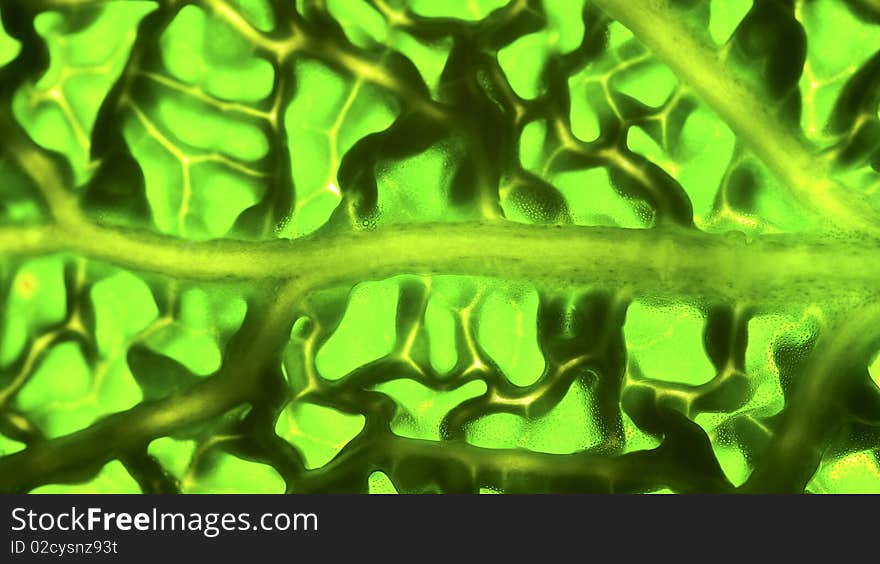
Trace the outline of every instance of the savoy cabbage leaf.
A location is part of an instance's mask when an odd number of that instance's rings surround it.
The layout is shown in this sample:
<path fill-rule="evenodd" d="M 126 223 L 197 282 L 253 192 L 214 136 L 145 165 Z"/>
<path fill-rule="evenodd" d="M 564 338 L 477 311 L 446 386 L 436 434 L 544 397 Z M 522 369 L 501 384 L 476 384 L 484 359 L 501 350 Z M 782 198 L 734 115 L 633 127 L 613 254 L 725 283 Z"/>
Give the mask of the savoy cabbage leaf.
<path fill-rule="evenodd" d="M 0 490 L 7 492 L 371 492 L 880 492 L 880 27 L 880 6 L 862 0 L 0 0 Z"/>

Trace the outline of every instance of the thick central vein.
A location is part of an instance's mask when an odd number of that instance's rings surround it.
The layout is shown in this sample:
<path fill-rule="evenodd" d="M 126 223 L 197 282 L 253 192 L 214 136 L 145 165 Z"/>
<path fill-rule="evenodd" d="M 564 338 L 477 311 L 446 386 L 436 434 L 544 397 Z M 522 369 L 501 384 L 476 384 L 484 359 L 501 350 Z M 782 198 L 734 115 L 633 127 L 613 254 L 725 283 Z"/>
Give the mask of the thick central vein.
<path fill-rule="evenodd" d="M 26 229 L 0 228 L 0 253 L 28 255 L 64 250 L 136 270 L 161 273 L 175 278 L 216 281 L 299 279 L 306 288 L 405 274 L 456 274 L 524 279 L 548 286 L 596 286 L 658 297 L 771 304 L 795 301 L 828 303 L 839 296 L 872 295 L 880 285 L 880 246 L 871 239 L 818 238 L 796 235 L 765 235 L 752 240 L 675 228 L 643 230 L 573 226 L 536 226 L 500 221 L 481 223 L 442 223 L 389 226 L 370 231 L 347 233 L 322 233 L 305 239 L 256 242 L 226 241 L 191 242 L 146 233 L 127 231 L 92 224 Z"/>

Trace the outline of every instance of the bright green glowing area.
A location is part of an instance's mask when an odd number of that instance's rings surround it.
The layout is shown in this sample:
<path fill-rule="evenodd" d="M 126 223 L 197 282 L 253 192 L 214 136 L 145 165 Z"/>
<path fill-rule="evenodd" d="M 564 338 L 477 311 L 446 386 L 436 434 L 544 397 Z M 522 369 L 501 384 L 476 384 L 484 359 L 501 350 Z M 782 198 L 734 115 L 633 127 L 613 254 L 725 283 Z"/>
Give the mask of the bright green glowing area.
<path fill-rule="evenodd" d="M 92 22 L 84 27 L 71 26 L 62 12 L 47 12 L 39 15 L 35 22 L 36 31 L 48 42 L 50 66 L 36 83 L 19 90 L 12 105 L 15 117 L 33 139 L 43 147 L 63 153 L 74 168 L 76 182 L 81 183 L 88 179 L 90 167 L 91 132 L 101 104 L 122 70 L 136 35 L 136 27 L 141 18 L 156 7 L 152 2 L 109 3 Z"/>
<path fill-rule="evenodd" d="M 499 51 L 498 57 L 499 62 L 515 92 L 522 98 L 531 99 L 536 97 L 540 94 L 541 82 L 539 77 L 546 57 L 548 48 L 546 35 L 542 33 L 534 33 L 520 38 L 509 46 Z"/>
<path fill-rule="evenodd" d="M 880 465 L 875 451 L 863 451 L 840 457 L 836 459 L 824 462 L 808 485 L 807 490 L 817 493 L 838 494 L 880 494 Z"/>
<path fill-rule="evenodd" d="M 811 339 L 815 338 L 816 321 L 808 310 L 802 314 L 774 315 L 761 315 L 753 317 L 748 323 L 748 345 L 745 352 L 745 369 L 750 378 L 748 399 L 739 408 L 728 413 L 706 412 L 695 415 L 694 421 L 705 430 L 712 444 L 713 450 L 728 480 L 736 487 L 743 485 L 751 473 L 753 467 L 732 434 L 733 429 L 749 426 L 761 435 L 768 432 L 758 421 L 778 414 L 784 407 L 785 399 L 781 385 L 783 376 L 777 363 L 777 357 L 780 350 L 795 350 L 799 347 L 806 347 Z"/>
<path fill-rule="evenodd" d="M 711 0 L 709 30 L 711 36 L 714 42 L 719 45 L 726 43 L 747 13 L 752 6 L 752 0 Z"/>
<path fill-rule="evenodd" d="M 303 402 L 293 402 L 282 412 L 275 425 L 276 434 L 293 445 L 301 452 L 307 469 L 320 468 L 332 460 L 364 427 L 365 419 L 362 415 L 345 414 L 329 407 Z"/>
<path fill-rule="evenodd" d="M 554 183 L 564 197 L 570 211 L 573 222 L 578 225 L 613 226 L 628 228 L 645 228 L 653 225 L 653 214 L 648 206 L 641 201 L 624 198 L 616 191 L 605 168 L 593 168 L 585 170 L 560 173 L 553 176 Z"/>
<path fill-rule="evenodd" d="M 238 457 L 218 449 L 199 450 L 193 441 L 178 440 L 166 437 L 151 441 L 147 452 L 164 466 L 179 484 L 181 493 L 204 494 L 238 493 L 271 494 L 285 493 L 286 488 L 284 480 L 274 468 L 268 465 Z"/>
<path fill-rule="evenodd" d="M 375 87 L 363 81 L 354 81 L 340 75 L 323 65 L 310 61 L 301 61 L 294 66 L 298 86 L 297 91 L 284 116 L 290 149 L 292 176 L 297 192 L 296 207 L 291 219 L 278 233 L 283 237 L 299 237 L 312 232 L 325 223 L 340 201 L 341 193 L 337 174 L 342 158 L 358 140 L 369 134 L 386 129 L 394 120 L 397 110 L 394 104 Z"/>
<path fill-rule="evenodd" d="M 525 169 L 539 176 L 547 177 L 563 198 L 572 221 L 575 225 L 617 226 L 631 228 L 649 227 L 652 223 L 653 214 L 649 207 L 640 201 L 622 197 L 615 187 L 606 169 L 601 167 L 551 173 L 549 170 L 558 151 L 548 154 L 546 147 L 547 125 L 541 121 L 532 121 L 525 126 L 520 137 L 520 161 Z M 529 215 L 516 208 L 515 204 L 505 199 L 501 203 L 510 218 L 529 223 Z M 597 122 L 594 129 L 581 130 L 582 137 L 593 138 L 599 134 Z M 641 130 L 635 128 L 630 130 L 630 135 Z M 571 127 L 575 128 L 575 115 Z"/>
<path fill-rule="evenodd" d="M 396 337 L 396 328 L 395 324 L 398 289 L 397 281 L 387 280 L 380 282 L 369 282 L 360 284 L 352 290 L 344 316 L 331 337 L 318 352 L 315 360 L 318 370 L 323 377 L 330 380 L 340 379 L 357 367 L 387 355 L 392 351 Z M 369 327 L 370 331 L 364 331 L 363 327 Z"/>
<path fill-rule="evenodd" d="M 598 84 L 591 82 L 578 73 L 570 77 L 568 81 L 569 90 L 573 95 L 570 102 L 570 120 L 572 134 L 582 142 L 594 142 L 600 135 L 600 125 L 596 105 L 590 100 L 601 93 L 601 88 Z"/>
<path fill-rule="evenodd" d="M 715 452 L 719 462 L 725 474 L 734 486 L 738 487 L 744 484 L 750 473 L 749 463 L 742 451 L 734 447 L 716 449 Z"/>
<path fill-rule="evenodd" d="M 677 84 L 675 76 L 666 66 L 658 64 L 649 64 L 643 67 L 639 65 L 632 66 L 614 76 L 614 88 L 648 106 L 659 107 L 671 96 L 675 89 Z"/>
<path fill-rule="evenodd" d="M 271 0 L 230 0 L 229 4 L 239 11 L 240 14 L 252 25 L 259 30 L 268 32 L 272 30 L 277 24 L 271 4 Z"/>
<path fill-rule="evenodd" d="M 218 152 L 242 161 L 253 161 L 264 157 L 268 149 L 267 139 L 258 128 L 252 125 L 240 124 L 221 119 L 208 112 L 202 104 L 192 104 L 173 98 L 162 100 L 156 112 L 163 126 L 172 135 L 187 145 L 197 147 L 213 153 Z"/>
<path fill-rule="evenodd" d="M 508 413 L 498 413 L 482 416 L 467 427 L 467 441 L 477 446 L 494 449 L 524 448 L 532 451 L 559 454 L 568 454 L 596 446 L 601 440 L 601 433 L 593 418 L 591 392 L 576 380 L 561 400 L 547 414 L 529 419 L 522 416 Z M 578 432 L 569 432 L 574 428 Z"/>
<path fill-rule="evenodd" d="M 707 357 L 700 349 L 705 321 L 702 313 L 694 308 L 686 306 L 656 306 L 636 300 L 627 311 L 625 330 L 627 348 L 631 355 L 632 361 L 638 365 L 640 371 L 647 378 L 696 386 L 709 382 L 715 375 L 716 371 Z M 686 350 L 692 350 L 694 354 L 680 354 Z"/>
<path fill-rule="evenodd" d="M 157 228 L 165 233 L 185 235 L 198 239 L 220 237 L 227 233 L 238 216 L 247 208 L 258 202 L 263 190 L 256 178 L 258 174 L 244 163 L 265 157 L 268 146 L 263 133 L 254 125 L 216 117 L 203 102 L 175 97 L 162 98 L 150 116 L 138 108 L 133 110 L 134 116 L 126 122 L 125 135 L 138 161 L 144 163 L 147 195 Z M 213 197 L 217 192 L 225 194 L 222 200 Z M 185 149 L 178 149 L 174 142 L 181 143 Z"/>
<path fill-rule="evenodd" d="M 584 5 L 583 0 L 546 0 L 542 3 L 547 16 L 548 24 L 547 34 L 549 43 L 557 50 L 564 53 L 574 50 L 580 45 L 584 34 L 584 26 L 582 14 Z"/>
<path fill-rule="evenodd" d="M 0 456 L 4 456 L 18 452 L 25 448 L 25 444 L 14 440 L 7 437 L 3 435 L 0 435 Z"/>
<path fill-rule="evenodd" d="M 0 341 L 0 366 L 7 366 L 21 355 L 28 341 L 64 319 L 66 311 L 66 296 L 64 286 L 63 262 L 55 257 L 47 257 L 26 262 L 16 272 L 9 286 L 5 304 L 5 314 L 2 318 L 2 331 Z"/>
<path fill-rule="evenodd" d="M 649 135 L 641 128 L 631 128 L 628 133 L 627 144 L 632 151 L 648 157 L 658 164 L 671 176 L 679 181 L 692 201 L 695 223 L 708 226 L 714 212 L 716 196 L 734 151 L 735 137 L 732 131 L 707 109 L 699 108 L 690 114 L 685 122 L 674 147 L 668 151 L 663 149 L 654 138 Z M 662 143 L 668 142 L 661 138 Z"/>
<path fill-rule="evenodd" d="M 348 38 L 356 45 L 363 48 L 368 48 L 385 43 L 388 36 L 388 27 L 381 13 L 367 3 L 357 3 L 353 4 L 346 0 L 328 0 L 326 3 L 328 12 L 346 28 Z"/>
<path fill-rule="evenodd" d="M 143 73 L 141 79 L 155 88 L 158 95 L 148 103 L 132 100 L 123 127 L 125 139 L 144 173 L 146 195 L 156 228 L 161 232 L 201 239 L 221 237 L 227 234 L 240 214 L 260 201 L 264 193 L 263 174 L 255 164 L 268 155 L 269 145 L 256 111 L 249 111 L 244 104 L 264 100 L 271 96 L 275 71 L 269 62 L 255 55 L 253 46 L 237 34 L 227 23 L 196 6 L 184 6 L 160 37 L 162 62 L 169 74 Z M 270 25 L 265 7 L 249 1 L 249 15 L 258 24 Z M 214 197 L 221 192 L 224 198 Z"/>
<path fill-rule="evenodd" d="M 48 437 L 56 437 L 70 433 L 87 426 L 103 415 L 131 408 L 142 400 L 142 395 L 125 362 L 120 359 L 106 360 L 95 365 L 90 364 L 86 359 L 80 346 L 73 342 L 64 342 L 51 348 L 37 367 L 33 375 L 17 396 L 17 407 L 29 412 Z"/>
<path fill-rule="evenodd" d="M 452 43 L 452 38 L 436 38 L 429 42 L 420 41 L 404 31 L 396 29 L 392 31 L 389 43 L 395 49 L 405 54 L 416 67 L 431 92 L 436 95 L 439 83 Z"/>
<path fill-rule="evenodd" d="M 622 418 L 625 444 L 625 452 L 633 452 L 643 450 L 651 450 L 661 445 L 660 440 L 641 430 L 626 413 L 621 413 Z"/>
<path fill-rule="evenodd" d="M 21 43 L 9 35 L 1 23 L 0 24 L 0 67 L 5 65 L 17 56 L 21 49 Z"/>
<path fill-rule="evenodd" d="M 269 62 L 253 55 L 254 47 L 220 18 L 208 15 L 204 10 L 196 6 L 189 5 L 184 7 L 165 31 L 161 39 L 163 61 L 172 76 L 207 93 L 222 99 L 244 101 L 255 101 L 265 98 L 271 93 L 274 71 Z"/>
<path fill-rule="evenodd" d="M 237 493 L 246 491 L 250 493 L 263 494 L 279 494 L 285 492 L 285 483 L 276 470 L 268 465 L 246 460 L 230 455 L 222 455 L 213 461 L 210 469 L 201 472 L 192 477 L 187 476 L 181 485 L 182 493 L 207 494 Z"/>
<path fill-rule="evenodd" d="M 170 474 L 179 480 L 185 476 L 190 466 L 197 445 L 195 441 L 179 440 L 168 437 L 164 437 L 151 441 L 148 447 L 148 454 L 157 459 Z"/>
<path fill-rule="evenodd" d="M 93 479 L 85 483 L 79 484 L 49 484 L 32 489 L 29 493 L 36 494 L 132 494 L 141 493 L 141 488 L 119 461 L 111 461 L 106 464 Z"/>
<path fill-rule="evenodd" d="M 388 476 L 384 472 L 376 471 L 369 475 L 368 480 L 368 494 L 396 494 L 400 493 L 396 489 Z"/>
<path fill-rule="evenodd" d="M 567 0 L 549 0 L 543 3 L 548 26 L 539 31 L 522 36 L 498 51 L 498 62 L 515 93 L 523 99 L 533 99 L 542 94 L 545 85 L 541 77 L 550 54 L 574 50 L 580 43 L 584 32 L 583 19 L 581 15 L 582 2 Z"/>
<path fill-rule="evenodd" d="M 877 387 L 880 388 L 880 357 L 877 357 L 869 367 L 869 374 L 872 380 Z"/>
<path fill-rule="evenodd" d="M 608 28 L 608 46 L 614 53 L 616 55 L 620 53 L 620 47 L 624 46 L 632 50 L 633 40 L 634 37 L 631 31 L 618 22 L 611 22 Z"/>
<path fill-rule="evenodd" d="M 478 20 L 484 18 L 491 12 L 506 5 L 508 0 L 447 0 L 440 2 L 433 0 L 410 0 L 409 7 L 412 11 L 421 16 L 435 18 L 455 18 L 465 20 Z"/>
<path fill-rule="evenodd" d="M 484 394 L 487 386 L 481 381 L 472 381 L 450 391 L 437 392 L 418 382 L 407 379 L 398 379 L 378 385 L 374 389 L 385 394 L 394 399 L 397 406 L 396 412 L 391 424 L 392 431 L 399 436 L 408 438 L 437 441 L 441 440 L 441 424 L 445 415 L 456 406 L 467 400 Z"/>
<path fill-rule="evenodd" d="M 461 286 L 453 279 L 450 284 L 444 284 L 440 279 L 436 279 L 432 285 L 432 292 L 425 310 L 424 321 L 429 340 L 429 360 L 433 369 L 442 375 L 448 374 L 456 365 L 459 359 L 458 347 L 456 342 L 457 320 L 455 313 L 456 299 L 461 293 Z"/>
<path fill-rule="evenodd" d="M 733 156 L 735 137 L 732 131 L 707 109 L 699 108 L 690 114 L 685 122 L 676 145 L 671 153 L 675 160 L 670 160 L 665 151 L 639 129 L 631 129 L 628 139 L 628 146 L 633 150 L 651 158 L 660 164 L 671 176 L 679 181 L 690 197 L 694 209 L 695 221 L 699 224 L 706 224 L 712 213 L 717 192 L 725 173 L 725 169 Z"/>
<path fill-rule="evenodd" d="M 142 280 L 127 272 L 120 272 L 98 282 L 90 289 L 94 310 L 98 351 L 109 357 L 116 353 L 134 336 L 145 329 L 158 318 L 159 312 L 149 286 Z"/>
<path fill-rule="evenodd" d="M 378 174 L 379 210 L 379 223 L 384 224 L 420 221 L 448 221 L 456 219 L 456 212 L 449 207 L 449 186 L 452 171 L 448 166 L 450 148 L 443 146 L 436 146 L 416 156 L 400 161 L 387 163 Z"/>
<path fill-rule="evenodd" d="M 733 156 L 735 137 L 732 131 L 707 109 L 701 108 L 690 114 L 684 125 L 675 155 L 681 165 L 672 171 L 688 193 L 693 204 L 696 223 L 704 222 L 710 214 L 716 193 L 723 177 L 725 168 Z"/>
<path fill-rule="evenodd" d="M 518 386 L 527 386 L 538 380 L 545 369 L 545 362 L 537 343 L 537 318 L 538 296 L 535 290 L 523 287 L 503 287 L 494 291 L 487 296 L 480 306 L 478 340 L 480 345 L 499 366 L 510 382 Z"/>
<path fill-rule="evenodd" d="M 801 124 L 805 132 L 814 139 L 822 140 L 829 134 L 827 127 L 835 105 L 845 85 L 858 69 L 880 49 L 880 37 L 874 24 L 862 20 L 842 2 L 804 2 L 798 11 L 798 18 L 811 38 L 807 45 L 807 58 L 799 86 L 804 92 L 804 110 L 801 116 Z M 847 30 L 844 35 L 839 32 L 843 29 Z"/>
<path fill-rule="evenodd" d="M 806 311 L 802 316 L 792 315 L 765 315 L 757 316 L 749 321 L 749 344 L 746 350 L 745 365 L 747 373 L 752 377 L 751 386 L 753 392 L 751 398 L 744 408 L 754 410 L 762 416 L 776 415 L 783 407 L 784 401 L 776 353 L 781 347 L 794 348 L 806 346 L 815 336 L 817 328 L 814 320 Z"/>
<path fill-rule="evenodd" d="M 749 157 L 736 158 L 721 186 L 721 193 L 723 198 L 718 220 L 718 227 L 733 228 L 747 233 L 762 232 L 804 232 L 813 228 L 813 221 L 804 214 L 803 210 L 785 189 L 761 163 Z"/>
<path fill-rule="evenodd" d="M 547 130 L 546 124 L 541 121 L 530 121 L 523 129 L 519 141 L 519 151 L 520 161 L 525 169 L 533 172 L 537 172 L 541 171 L 544 165 L 544 159 L 545 155 L 544 146 Z"/>
<path fill-rule="evenodd" d="M 727 479 L 736 487 L 743 486 L 751 472 L 752 468 L 744 452 L 729 436 L 730 422 L 733 416 L 725 413 L 700 413 L 694 418 L 695 422 L 705 430 L 711 442 L 714 453 Z"/>
<path fill-rule="evenodd" d="M 155 331 L 150 332 L 145 341 L 150 348 L 178 362 L 194 374 L 204 376 L 211 374 L 221 367 L 223 340 L 221 336 L 233 333 L 241 325 L 247 308 L 246 304 L 239 296 L 225 296 L 221 294 L 210 294 L 198 288 L 185 290 L 180 297 L 180 310 L 177 319 L 159 323 Z"/>

